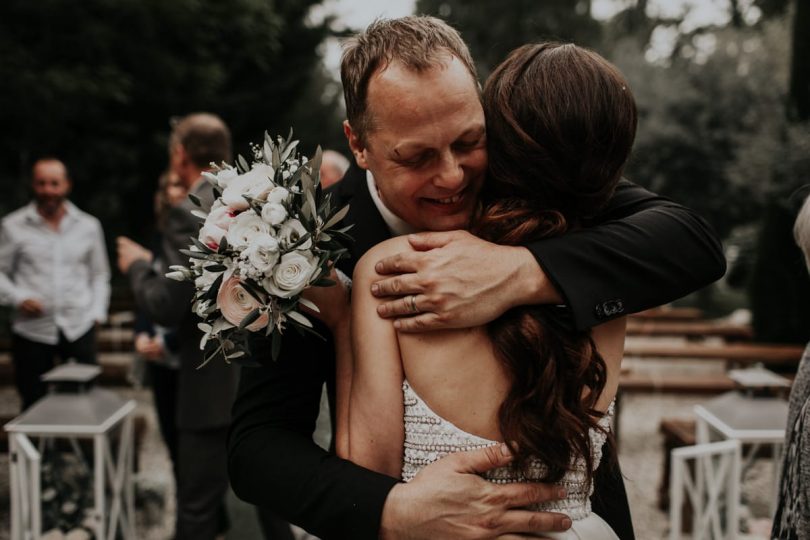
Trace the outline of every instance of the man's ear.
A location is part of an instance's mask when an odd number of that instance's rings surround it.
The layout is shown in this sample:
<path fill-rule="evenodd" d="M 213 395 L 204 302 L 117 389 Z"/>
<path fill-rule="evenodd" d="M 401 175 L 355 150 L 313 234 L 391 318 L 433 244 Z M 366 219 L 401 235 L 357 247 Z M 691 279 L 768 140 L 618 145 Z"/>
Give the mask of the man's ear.
<path fill-rule="evenodd" d="M 361 141 L 358 135 L 352 128 L 348 120 L 343 120 L 343 130 L 348 142 L 351 151 L 358 166 L 364 169 L 368 169 L 368 165 L 365 154 L 365 146 Z"/>

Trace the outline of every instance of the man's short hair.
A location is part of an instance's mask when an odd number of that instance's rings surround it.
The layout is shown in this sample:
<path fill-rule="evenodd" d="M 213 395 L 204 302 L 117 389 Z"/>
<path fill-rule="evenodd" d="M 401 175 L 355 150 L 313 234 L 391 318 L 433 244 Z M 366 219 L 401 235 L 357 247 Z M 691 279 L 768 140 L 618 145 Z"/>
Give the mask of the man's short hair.
<path fill-rule="evenodd" d="M 377 19 L 363 32 L 345 41 L 341 64 L 341 77 L 348 121 L 361 141 L 372 128 L 372 120 L 367 109 L 367 91 L 370 78 L 377 71 L 383 69 L 393 62 L 398 62 L 414 72 L 422 72 L 442 64 L 448 53 L 463 62 L 476 84 L 478 83 L 476 69 L 468 48 L 458 32 L 440 19 L 427 16 L 410 16 L 394 19 Z"/>
<path fill-rule="evenodd" d="M 193 113 L 181 118 L 174 124 L 169 143 L 171 148 L 176 145 L 182 146 L 194 165 L 202 169 L 208 168 L 211 163 L 218 163 L 231 160 L 231 136 L 230 131 L 224 122 L 219 116 L 209 113 Z"/>

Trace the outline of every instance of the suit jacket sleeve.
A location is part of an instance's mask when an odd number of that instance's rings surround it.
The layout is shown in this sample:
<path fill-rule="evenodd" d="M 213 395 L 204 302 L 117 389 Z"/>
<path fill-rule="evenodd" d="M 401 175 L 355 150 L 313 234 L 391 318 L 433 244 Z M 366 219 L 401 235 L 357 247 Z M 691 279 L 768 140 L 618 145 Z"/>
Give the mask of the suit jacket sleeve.
<path fill-rule="evenodd" d="M 255 339 L 252 345 L 252 357 L 265 363 L 262 367 L 242 368 L 239 388 L 232 412 L 232 422 L 228 443 L 230 482 L 236 494 L 248 502 L 270 508 L 283 518 L 302 527 L 323 539 L 378 539 L 380 519 L 386 496 L 397 480 L 362 468 L 323 450 L 314 443 L 312 437 L 318 412 L 323 382 L 334 373 L 334 353 L 331 341 L 322 341 L 313 336 L 300 337 L 293 330 L 284 334 L 281 355 L 275 363 L 271 361 L 267 339 Z"/>
<path fill-rule="evenodd" d="M 194 292 L 194 285 L 189 282 L 180 282 L 167 278 L 162 274 L 155 271 L 147 261 L 137 261 L 131 265 L 128 274 L 132 290 L 139 308 L 153 321 L 161 325 L 169 327 L 178 326 L 189 313 Z M 188 265 L 188 258 L 180 253 L 179 249 L 187 249 L 190 243 L 189 237 L 197 235 L 199 225 L 190 213 L 186 203 L 170 210 L 162 245 L 163 255 L 167 267 L 173 265 Z"/>
<path fill-rule="evenodd" d="M 724 274 L 726 266 L 720 243 L 709 225 L 694 212 L 665 198 L 654 194 L 626 180 L 622 180 L 608 206 L 599 217 L 589 224 L 598 226 L 581 229 L 557 238 L 543 240 L 526 245 L 565 299 L 576 328 L 585 329 L 619 316 L 665 304 L 713 282 Z"/>

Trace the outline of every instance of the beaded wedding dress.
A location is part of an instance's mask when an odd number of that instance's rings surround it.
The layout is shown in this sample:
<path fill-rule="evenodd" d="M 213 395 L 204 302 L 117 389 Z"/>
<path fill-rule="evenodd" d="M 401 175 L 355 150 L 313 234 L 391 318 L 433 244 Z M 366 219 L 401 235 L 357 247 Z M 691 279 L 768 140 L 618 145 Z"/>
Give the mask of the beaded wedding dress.
<path fill-rule="evenodd" d="M 431 410 L 427 405 L 414 391 L 406 380 L 403 384 L 405 433 L 402 478 L 407 483 L 424 467 L 450 453 L 478 449 L 499 443 L 463 431 Z M 532 509 L 563 513 L 571 518 L 573 525 L 569 530 L 561 533 L 544 533 L 544 536 L 556 540 L 618 540 L 617 536 L 602 518 L 591 512 L 590 496 L 593 490 L 592 484 L 586 480 L 584 459 L 579 458 L 558 483 L 567 489 L 567 498 L 537 505 Z M 527 481 L 524 476 L 507 466 L 490 471 L 483 476 L 494 483 L 506 483 Z M 606 435 L 593 429 L 590 434 L 594 468 L 599 464 Z M 538 477 L 546 470 L 544 464 L 536 460 L 530 464 L 529 478 Z M 608 428 L 613 411 L 612 403 L 607 413 L 599 422 L 601 427 Z"/>

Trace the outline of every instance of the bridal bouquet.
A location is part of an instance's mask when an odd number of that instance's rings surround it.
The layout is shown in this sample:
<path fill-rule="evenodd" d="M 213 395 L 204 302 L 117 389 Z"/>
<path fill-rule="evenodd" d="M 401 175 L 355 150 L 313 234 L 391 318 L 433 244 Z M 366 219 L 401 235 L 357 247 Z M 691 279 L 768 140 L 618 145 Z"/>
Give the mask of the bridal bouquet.
<path fill-rule="evenodd" d="M 184 253 L 189 257 L 189 266 L 172 266 L 168 277 L 181 281 L 193 281 L 196 289 L 192 310 L 204 320 L 198 326 L 204 333 L 199 347 L 207 351 L 203 365 L 219 354 L 228 361 L 244 359 L 250 332 L 261 332 L 270 337 L 273 361 L 277 358 L 281 343 L 281 335 L 287 326 L 312 332 L 312 323 L 301 311 L 302 306 L 317 312 L 319 308 L 300 295 L 308 286 L 329 286 L 335 283 L 326 278 L 332 266 L 347 252 L 351 239 L 346 233 L 350 227 L 335 228 L 348 212 L 348 206 L 338 209 L 332 207 L 330 196 L 319 189 L 320 147 L 311 161 L 299 156 L 291 132 L 286 140 L 280 137 L 274 140 L 266 134 L 263 146 L 253 145 L 252 164 L 239 155 L 235 166 L 224 163 L 203 174 L 213 186 L 215 200 L 209 212 L 194 209 L 193 214 L 204 221 L 198 236 Z M 192 203 L 202 206 L 197 198 L 190 194 Z"/>

